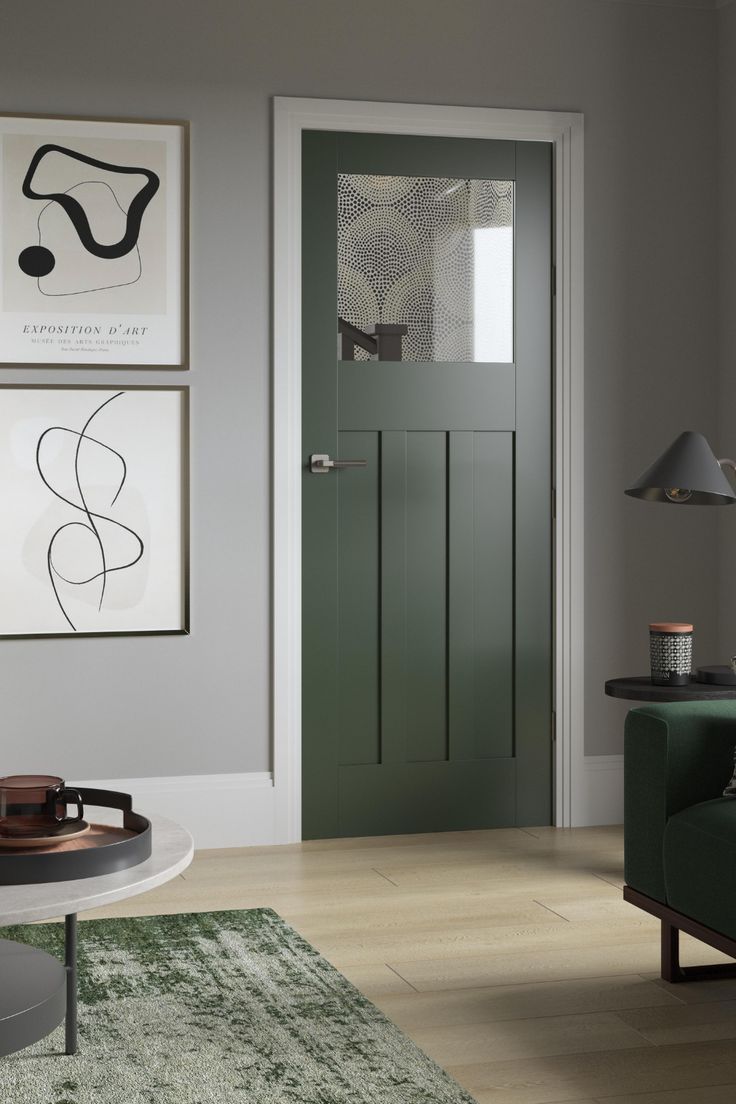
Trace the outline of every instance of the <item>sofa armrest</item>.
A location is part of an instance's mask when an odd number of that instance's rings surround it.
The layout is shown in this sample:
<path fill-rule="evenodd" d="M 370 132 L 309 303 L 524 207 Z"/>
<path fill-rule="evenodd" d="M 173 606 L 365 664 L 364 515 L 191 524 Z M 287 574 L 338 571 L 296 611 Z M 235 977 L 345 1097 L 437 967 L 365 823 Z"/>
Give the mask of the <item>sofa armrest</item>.
<path fill-rule="evenodd" d="M 663 867 L 663 836 L 668 819 L 675 813 L 704 801 L 720 797 L 731 776 L 736 742 L 736 701 L 707 702 L 695 701 L 654 705 L 632 710 L 627 716 L 625 728 L 625 880 L 630 886 L 662 902 L 666 901 Z"/>

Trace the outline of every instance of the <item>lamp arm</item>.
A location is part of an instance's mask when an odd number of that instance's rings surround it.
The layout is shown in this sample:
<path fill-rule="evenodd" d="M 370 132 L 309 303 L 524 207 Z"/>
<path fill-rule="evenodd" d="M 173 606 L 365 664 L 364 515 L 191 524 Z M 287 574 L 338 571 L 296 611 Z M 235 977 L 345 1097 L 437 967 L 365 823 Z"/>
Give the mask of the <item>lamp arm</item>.
<path fill-rule="evenodd" d="M 736 487 L 736 461 L 729 458 L 720 458 L 718 462 L 722 470 L 723 470 L 732 486 Z"/>

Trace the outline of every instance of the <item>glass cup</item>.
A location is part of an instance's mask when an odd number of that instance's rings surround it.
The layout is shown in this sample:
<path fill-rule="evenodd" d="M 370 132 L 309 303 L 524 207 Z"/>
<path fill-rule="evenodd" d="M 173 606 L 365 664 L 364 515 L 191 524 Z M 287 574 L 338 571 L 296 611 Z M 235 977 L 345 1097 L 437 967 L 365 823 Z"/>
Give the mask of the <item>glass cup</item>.
<path fill-rule="evenodd" d="M 18 775 L 0 778 L 0 834 L 13 837 L 33 836 L 45 831 L 52 835 L 67 825 L 79 822 L 83 819 L 84 811 L 82 797 L 78 790 L 67 788 L 62 778 L 51 776 Z M 66 815 L 68 803 L 77 805 L 77 816 Z"/>

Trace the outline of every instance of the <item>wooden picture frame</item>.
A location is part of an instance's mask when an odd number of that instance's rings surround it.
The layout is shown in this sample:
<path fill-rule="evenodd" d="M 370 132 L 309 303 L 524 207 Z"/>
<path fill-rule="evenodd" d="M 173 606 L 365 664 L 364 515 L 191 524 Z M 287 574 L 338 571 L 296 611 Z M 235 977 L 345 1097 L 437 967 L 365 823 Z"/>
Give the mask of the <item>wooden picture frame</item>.
<path fill-rule="evenodd" d="M 0 638 L 181 634 L 189 632 L 189 388 L 182 386 L 1 384 L 0 389 L 0 507 L 4 519 L 0 566 Z"/>
<path fill-rule="evenodd" d="M 188 230 L 189 220 L 189 124 L 184 122 L 13 115 L 0 115 L 0 366 L 188 369 L 189 346 Z"/>

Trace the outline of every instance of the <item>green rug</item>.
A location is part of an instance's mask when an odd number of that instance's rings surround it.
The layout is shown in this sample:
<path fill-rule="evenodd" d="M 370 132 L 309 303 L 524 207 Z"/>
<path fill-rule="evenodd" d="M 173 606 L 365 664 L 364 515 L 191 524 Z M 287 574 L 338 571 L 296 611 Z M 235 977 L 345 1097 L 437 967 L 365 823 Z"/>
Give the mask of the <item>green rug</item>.
<path fill-rule="evenodd" d="M 318 953 L 269 909 L 82 922 L 79 931 L 79 1054 L 63 1056 L 63 1027 L 27 1050 L 0 1060 L 0 1100 L 5 1104 L 305 1104 L 473 1104 L 472 1098 L 413 1044 Z M 63 931 L 60 925 L 36 925 L 4 930 L 2 934 L 62 955 Z"/>

